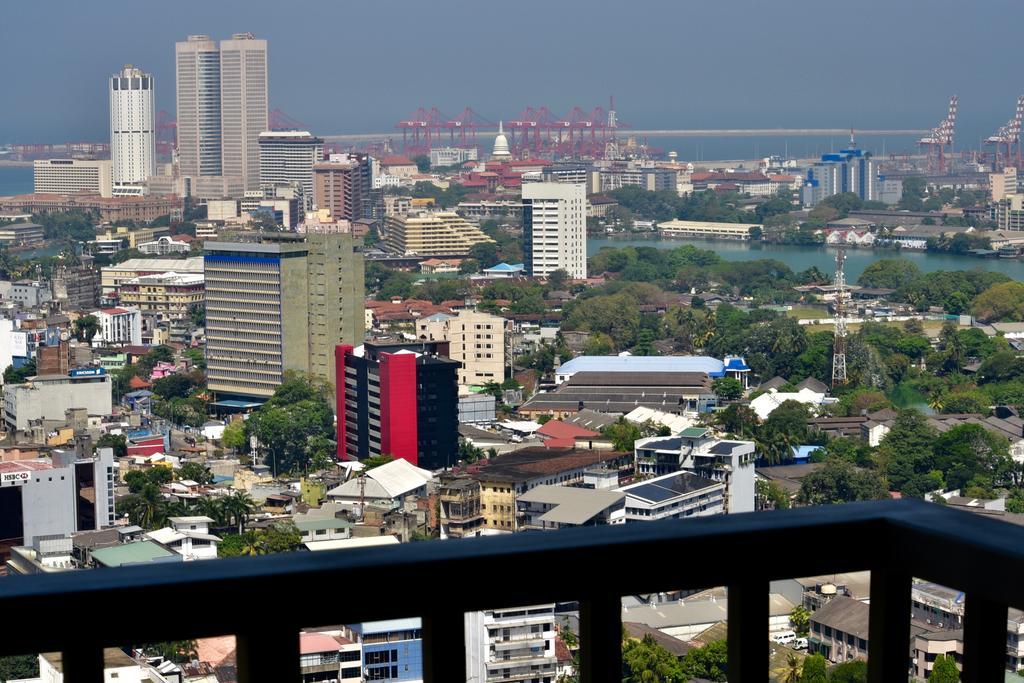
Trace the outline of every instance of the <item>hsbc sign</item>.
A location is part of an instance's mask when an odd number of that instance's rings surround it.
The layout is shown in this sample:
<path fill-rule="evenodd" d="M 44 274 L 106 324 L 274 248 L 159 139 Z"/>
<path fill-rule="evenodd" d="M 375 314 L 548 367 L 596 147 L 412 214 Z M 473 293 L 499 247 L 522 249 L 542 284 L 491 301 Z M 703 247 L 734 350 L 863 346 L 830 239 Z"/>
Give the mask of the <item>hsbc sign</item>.
<path fill-rule="evenodd" d="M 29 480 L 31 475 L 30 472 L 25 471 L 23 472 L 9 472 L 0 474 L 0 483 L 6 484 L 10 483 L 15 484 L 23 484 Z"/>

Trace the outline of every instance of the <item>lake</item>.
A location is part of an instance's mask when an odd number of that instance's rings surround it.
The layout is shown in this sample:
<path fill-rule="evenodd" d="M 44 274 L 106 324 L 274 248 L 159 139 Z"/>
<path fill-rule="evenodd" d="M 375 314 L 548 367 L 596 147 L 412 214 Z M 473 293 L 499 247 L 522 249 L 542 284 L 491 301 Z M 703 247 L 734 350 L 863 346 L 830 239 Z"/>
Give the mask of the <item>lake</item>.
<path fill-rule="evenodd" d="M 796 273 L 816 265 L 821 271 L 831 274 L 835 269 L 835 249 L 818 246 L 765 244 L 754 242 L 666 239 L 656 237 L 635 239 L 601 237 L 588 239 L 587 247 L 588 255 L 592 255 L 604 247 L 644 246 L 669 249 L 687 244 L 718 253 L 724 260 L 737 261 L 761 259 L 775 259 L 784 263 Z M 1017 280 L 1024 280 L 1024 263 L 1018 260 L 977 258 L 912 250 L 891 250 L 847 249 L 845 270 L 847 281 L 853 284 L 867 266 L 877 260 L 891 258 L 902 258 L 914 263 L 924 272 L 979 269 L 1003 273 Z"/>

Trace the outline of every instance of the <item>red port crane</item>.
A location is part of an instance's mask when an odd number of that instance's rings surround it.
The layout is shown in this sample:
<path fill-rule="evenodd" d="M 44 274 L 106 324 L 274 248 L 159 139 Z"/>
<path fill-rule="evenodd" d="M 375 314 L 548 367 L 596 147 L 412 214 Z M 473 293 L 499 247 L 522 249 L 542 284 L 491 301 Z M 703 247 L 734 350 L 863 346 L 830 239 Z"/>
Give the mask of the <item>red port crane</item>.
<path fill-rule="evenodd" d="M 995 150 L 995 161 L 993 170 L 998 171 L 1011 166 L 1019 170 L 1024 169 L 1022 165 L 1021 133 L 1022 123 L 1024 119 L 1024 96 L 1018 96 L 1014 117 L 1011 119 L 994 134 L 985 140 L 985 145 L 993 145 Z"/>
<path fill-rule="evenodd" d="M 926 136 L 921 138 L 918 143 L 929 157 L 929 166 L 941 174 L 946 171 L 946 148 L 952 149 L 954 139 L 958 105 L 958 99 L 955 94 L 950 100 L 947 116 L 934 128 Z"/>

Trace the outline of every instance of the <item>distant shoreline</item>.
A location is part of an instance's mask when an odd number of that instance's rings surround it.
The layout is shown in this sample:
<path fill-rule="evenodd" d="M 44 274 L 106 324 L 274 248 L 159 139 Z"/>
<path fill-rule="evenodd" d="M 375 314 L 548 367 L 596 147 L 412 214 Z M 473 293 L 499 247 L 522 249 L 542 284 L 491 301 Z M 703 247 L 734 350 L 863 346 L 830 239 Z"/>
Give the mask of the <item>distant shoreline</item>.
<path fill-rule="evenodd" d="M 32 161 L 3 160 L 0 160 L 0 167 L 32 167 L 33 163 Z"/>

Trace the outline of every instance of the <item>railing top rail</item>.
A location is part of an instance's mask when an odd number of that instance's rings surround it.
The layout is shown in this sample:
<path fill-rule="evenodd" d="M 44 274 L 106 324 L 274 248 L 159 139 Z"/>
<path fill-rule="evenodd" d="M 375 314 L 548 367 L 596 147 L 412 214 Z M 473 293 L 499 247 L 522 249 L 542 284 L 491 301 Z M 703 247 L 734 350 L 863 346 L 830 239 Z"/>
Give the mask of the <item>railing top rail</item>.
<path fill-rule="evenodd" d="M 0 641 L 0 655 L 55 650 L 85 643 L 107 646 L 234 633 L 257 625 L 261 614 L 272 608 L 276 618 L 294 628 L 599 597 L 612 593 L 631 595 L 676 588 L 694 588 L 868 569 L 899 569 L 1016 606 L 1024 606 L 1024 588 L 1017 579 L 1024 565 L 1024 527 L 913 500 L 902 500 L 576 529 L 333 552 L 300 553 L 166 565 L 152 565 L 10 578 L 0 581 L 0 610 L 18 616 L 18 629 L 10 629 Z M 55 627 L 64 615 L 90 615 L 88 630 Z"/>

